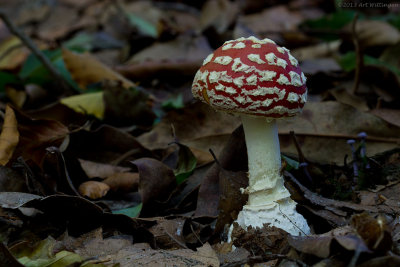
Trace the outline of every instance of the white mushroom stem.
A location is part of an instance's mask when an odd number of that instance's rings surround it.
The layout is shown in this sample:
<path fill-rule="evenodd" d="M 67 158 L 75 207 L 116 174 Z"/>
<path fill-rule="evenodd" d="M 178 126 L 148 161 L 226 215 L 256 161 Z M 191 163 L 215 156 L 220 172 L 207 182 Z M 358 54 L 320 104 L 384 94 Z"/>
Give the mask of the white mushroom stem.
<path fill-rule="evenodd" d="M 283 184 L 283 178 L 280 173 L 281 163 L 280 149 L 277 128 L 275 120 L 268 121 L 264 118 L 253 117 L 249 116 L 241 116 L 245 134 L 248 155 L 249 177 L 249 186 L 242 192 L 250 194 L 248 202 L 238 216 L 237 222 L 245 229 L 249 226 L 258 227 L 262 228 L 263 224 L 268 224 L 282 229 L 293 235 L 300 235 L 309 234 L 310 230 L 306 221 L 296 210 L 296 203 L 290 198 L 290 194 Z"/>

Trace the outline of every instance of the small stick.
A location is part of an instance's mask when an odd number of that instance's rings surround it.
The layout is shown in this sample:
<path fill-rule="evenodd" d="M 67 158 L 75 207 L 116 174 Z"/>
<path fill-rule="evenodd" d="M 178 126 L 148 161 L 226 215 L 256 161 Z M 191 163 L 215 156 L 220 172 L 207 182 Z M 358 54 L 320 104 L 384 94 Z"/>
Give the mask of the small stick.
<path fill-rule="evenodd" d="M 354 85 L 353 83 L 352 93 L 356 95 L 360 82 L 361 69 L 363 65 L 363 56 L 361 50 L 360 44 L 357 33 L 356 29 L 356 25 L 358 18 L 359 14 L 357 13 L 356 13 L 352 22 L 352 35 L 353 43 L 355 47 L 356 59 L 355 78 Z"/>
<path fill-rule="evenodd" d="M 305 162 L 308 160 L 306 160 L 304 155 L 302 151 L 299 143 L 298 142 L 296 135 L 294 131 L 290 131 L 290 134 L 292 138 L 294 143 L 299 157 L 299 161 L 301 162 Z"/>
<path fill-rule="evenodd" d="M 73 91 L 73 89 L 61 74 L 57 70 L 53 65 L 51 61 L 45 56 L 33 42 L 30 38 L 15 25 L 7 15 L 4 10 L 0 9 L 0 17 L 8 28 L 10 32 L 17 36 L 31 51 L 38 59 L 56 80 L 60 82 L 64 89 L 68 90 L 69 93 Z"/>
<path fill-rule="evenodd" d="M 355 135 L 338 134 L 318 133 L 302 133 L 296 132 L 296 136 L 316 137 L 323 138 L 327 138 L 348 139 L 355 139 L 358 137 Z M 365 138 L 367 139 L 366 140 L 373 142 L 393 143 L 400 144 L 400 138 L 388 137 L 373 137 L 369 136 Z M 279 135 L 285 136 L 291 134 L 288 132 L 279 132 Z"/>

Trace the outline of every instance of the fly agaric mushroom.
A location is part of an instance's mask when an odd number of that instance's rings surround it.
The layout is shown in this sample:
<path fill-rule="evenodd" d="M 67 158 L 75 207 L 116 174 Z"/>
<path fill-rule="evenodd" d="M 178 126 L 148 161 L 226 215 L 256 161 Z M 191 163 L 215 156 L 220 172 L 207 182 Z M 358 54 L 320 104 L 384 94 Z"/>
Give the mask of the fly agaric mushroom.
<path fill-rule="evenodd" d="M 226 42 L 204 60 L 203 65 L 197 72 L 192 85 L 192 92 L 194 96 L 217 110 L 240 115 L 244 129 L 248 155 L 249 185 L 243 192 L 249 195 L 248 202 L 238 216 L 237 223 L 246 230 L 248 226 L 261 227 L 265 224 L 278 227 L 293 235 L 309 234 L 310 230 L 306 221 L 303 216 L 296 212 L 296 204 L 290 197 L 288 190 L 284 187 L 283 178 L 280 173 L 281 165 L 280 149 L 276 123 L 276 119 L 294 116 L 301 112 L 307 97 L 306 78 L 299 68 L 298 61 L 290 54 L 288 49 L 279 46 L 273 41 L 269 39 L 260 40 L 252 36 L 248 38 L 241 38 Z"/>

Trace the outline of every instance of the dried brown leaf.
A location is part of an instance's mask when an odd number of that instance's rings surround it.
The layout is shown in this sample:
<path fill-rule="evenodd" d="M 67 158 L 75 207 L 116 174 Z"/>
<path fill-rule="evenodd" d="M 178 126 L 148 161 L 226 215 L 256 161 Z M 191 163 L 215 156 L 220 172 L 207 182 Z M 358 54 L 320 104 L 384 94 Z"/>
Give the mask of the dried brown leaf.
<path fill-rule="evenodd" d="M 345 140 L 350 139 L 358 139 L 357 134 L 365 131 L 368 135 L 367 143 L 368 149 L 368 156 L 386 151 L 396 147 L 399 140 L 400 133 L 400 129 L 371 114 L 360 111 L 348 105 L 333 101 L 319 102 L 313 102 L 309 101 L 305 106 L 302 113 L 294 119 L 278 121 L 278 127 L 280 138 L 281 152 L 288 153 L 297 154 L 297 152 L 290 135 L 290 131 L 294 131 L 305 157 L 311 159 L 318 159 L 318 162 L 334 162 L 342 165 L 345 153 L 349 153 L 349 147 Z"/>
<path fill-rule="evenodd" d="M 132 192 L 137 191 L 139 183 L 139 174 L 137 173 L 125 172 L 118 172 L 120 173 L 115 173 L 108 177 L 104 180 L 102 181 L 106 184 L 109 185 L 110 189 L 115 192 Z"/>
<path fill-rule="evenodd" d="M 331 244 L 336 241 L 341 247 L 347 250 L 352 251 L 366 252 L 369 253 L 371 252 L 360 237 L 358 237 L 351 227 L 341 227 L 320 235 L 304 236 L 288 236 L 289 245 L 301 252 L 314 255 L 321 258 L 326 258 L 336 253 L 335 249 L 336 247 Z"/>
<path fill-rule="evenodd" d="M 392 245 L 392 241 L 391 234 L 385 219 L 383 216 L 378 216 L 377 218 L 373 218 L 372 216 L 365 212 L 364 213 L 353 215 L 351 219 L 351 225 L 355 228 L 357 232 L 363 239 L 366 244 L 371 250 L 378 251 L 381 253 L 385 253 L 390 249 Z"/>
<path fill-rule="evenodd" d="M 187 248 L 185 241 L 183 227 L 184 229 L 185 219 L 177 218 L 178 219 L 166 220 L 162 219 L 157 222 L 158 223 L 149 229 L 149 230 L 154 236 L 156 240 L 157 244 L 160 248 L 167 249 Z"/>
<path fill-rule="evenodd" d="M 150 149 L 163 149 L 168 147 L 168 144 L 175 140 L 171 130 L 171 123 L 174 127 L 176 136 L 180 142 L 192 148 L 199 149 L 203 151 L 208 151 L 211 147 L 214 152 L 218 154 L 224 143 L 229 137 L 233 130 L 240 125 L 240 119 L 222 112 L 217 112 L 205 104 L 198 102 L 194 104 L 188 105 L 181 111 L 172 111 L 159 123 L 149 132 L 138 137 L 138 141 L 146 147 Z"/>
<path fill-rule="evenodd" d="M 138 169 L 140 178 L 139 179 L 139 192 L 142 198 L 142 203 L 146 204 L 146 203 L 150 201 L 161 200 L 165 200 L 165 197 L 169 196 L 173 189 L 176 185 L 175 176 L 172 169 L 167 166 L 161 162 L 155 159 L 149 158 L 142 158 L 132 162 Z"/>
<path fill-rule="evenodd" d="M 243 127 L 238 127 L 232 134 L 225 146 L 218 159 L 220 164 L 220 167 L 215 163 L 206 173 L 199 190 L 195 215 L 198 216 L 204 216 L 217 217 L 219 213 L 218 208 L 221 194 L 220 189 L 220 175 L 221 167 L 231 172 L 232 176 L 231 177 L 240 181 L 234 187 L 227 187 L 235 191 L 243 179 L 243 173 L 239 171 L 247 171 L 247 151 L 244 138 Z"/>
<path fill-rule="evenodd" d="M 366 99 L 360 97 L 350 93 L 349 91 L 344 88 L 336 88 L 338 89 L 333 89 L 328 91 L 328 93 L 334 97 L 338 102 L 349 105 L 359 110 L 364 112 L 369 110 Z"/>
<path fill-rule="evenodd" d="M 221 34 L 225 32 L 228 28 L 234 21 L 239 12 L 239 7 L 237 3 L 226 0 L 210 0 L 206 1 L 202 8 L 200 20 L 200 30 L 203 31 L 210 27 L 214 28 L 217 33 Z"/>
<path fill-rule="evenodd" d="M 4 120 L 0 136 L 0 165 L 6 165 L 9 161 L 13 155 L 15 149 L 19 142 L 19 133 L 17 125 L 18 123 L 14 112 L 12 108 L 7 104 L 6 108 Z"/>
<path fill-rule="evenodd" d="M 67 127 L 58 121 L 42 119 L 31 119 L 24 114 L 18 111 L 16 112 L 16 116 L 18 123 L 18 130 L 20 134 L 20 141 L 15 152 L 15 156 L 22 156 L 26 160 L 32 159 L 39 167 L 46 152 L 46 148 L 53 146 L 59 146 L 68 135 L 69 131 Z"/>
<path fill-rule="evenodd" d="M 82 168 L 85 172 L 89 179 L 90 178 L 96 178 L 94 177 L 102 178 L 104 179 L 117 173 L 119 173 L 126 172 L 130 170 L 130 168 L 118 166 L 107 164 L 95 162 L 87 160 L 79 159 Z"/>
<path fill-rule="evenodd" d="M 104 197 L 110 189 L 110 188 L 106 183 L 94 181 L 88 181 L 81 184 L 78 189 L 80 194 L 87 197 L 91 199 L 98 199 Z"/>
<path fill-rule="evenodd" d="M 400 110 L 395 109 L 379 108 L 378 109 L 374 109 L 370 111 L 370 113 L 378 117 L 379 117 L 389 123 L 394 125 L 398 127 L 400 127 Z"/>
<path fill-rule="evenodd" d="M 89 54 L 78 54 L 70 51 L 66 49 L 63 49 L 62 53 L 65 64 L 70 73 L 74 80 L 78 83 L 81 88 L 86 88 L 89 84 L 97 83 L 103 81 L 116 81 L 120 82 L 125 89 L 136 86 L 130 81 L 108 67 L 101 63 L 95 58 Z"/>
<path fill-rule="evenodd" d="M 400 39 L 400 32 L 393 26 L 386 22 L 377 20 L 359 20 L 356 24 L 356 29 L 357 37 L 362 47 L 367 48 L 365 47 L 380 46 L 393 45 L 397 43 Z M 345 27 L 345 30 L 351 31 L 351 24 Z"/>
<path fill-rule="evenodd" d="M 205 266 L 216 267 L 220 265 L 217 255 L 210 245 L 207 243 L 201 247 L 197 248 L 197 252 L 190 249 L 166 250 L 154 250 L 143 244 L 137 244 L 133 246 L 122 249 L 116 254 L 111 263 L 119 263 L 121 267 L 125 267 L 132 266 L 132 262 L 139 266 L 152 267 L 157 267 L 162 263 L 167 266 L 173 265 L 178 267 L 191 266 Z"/>

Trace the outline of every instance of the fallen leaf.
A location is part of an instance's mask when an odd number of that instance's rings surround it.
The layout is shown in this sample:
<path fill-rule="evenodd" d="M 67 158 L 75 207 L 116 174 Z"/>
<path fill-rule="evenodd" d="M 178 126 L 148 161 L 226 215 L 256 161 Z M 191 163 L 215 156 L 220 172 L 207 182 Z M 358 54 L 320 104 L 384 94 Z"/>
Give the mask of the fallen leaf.
<path fill-rule="evenodd" d="M 1 57 L 0 64 L 0 70 L 14 70 L 18 67 L 22 65 L 22 64 L 26 59 L 29 53 L 26 47 L 24 46 L 19 38 L 15 36 L 11 36 L 0 43 L 0 53 Z"/>
<path fill-rule="evenodd" d="M 388 255 L 390 256 L 385 256 L 373 258 L 366 261 L 356 266 L 361 267 L 371 267 L 390 266 L 399 266 L 400 264 L 400 258 L 396 255 Z"/>
<path fill-rule="evenodd" d="M 317 73 L 322 72 L 327 73 L 340 71 L 342 69 L 341 68 L 335 59 L 327 57 L 322 57 L 324 58 L 304 59 L 302 60 L 300 64 L 301 70 L 306 74 L 310 75 L 314 75 Z M 297 50 L 292 50 L 291 53 L 293 53 Z M 306 54 L 301 56 L 306 57 Z"/>
<path fill-rule="evenodd" d="M 3 208 L 15 209 L 20 207 L 32 200 L 41 198 L 40 196 L 32 194 L 20 192 L 0 192 L 0 206 Z"/>
<path fill-rule="evenodd" d="M 90 178 L 94 178 L 96 177 L 105 179 L 109 177 L 114 175 L 118 175 L 122 173 L 127 172 L 131 169 L 130 168 L 117 166 L 108 164 L 100 163 L 82 159 L 79 159 L 82 168 L 85 172 L 89 179 Z"/>
<path fill-rule="evenodd" d="M 171 124 L 174 126 L 176 137 L 179 141 L 189 147 L 199 149 L 203 151 L 208 151 L 211 147 L 214 152 L 218 154 L 224 143 L 229 137 L 233 130 L 240 125 L 240 118 L 221 112 L 216 112 L 207 105 L 197 101 L 196 103 L 189 105 L 180 111 L 171 111 L 163 118 L 161 122 L 154 126 L 150 132 L 145 133 L 138 137 L 138 141 L 146 147 L 150 149 L 162 149 L 167 148 L 170 143 L 175 140 L 171 130 Z"/>
<path fill-rule="evenodd" d="M 169 196 L 176 184 L 176 180 L 173 172 L 170 168 L 159 161 L 151 158 L 142 158 L 132 162 L 138 169 L 140 178 L 139 179 L 139 192 L 142 198 L 142 203 L 146 204 L 148 201 L 162 200 Z"/>
<path fill-rule="evenodd" d="M 219 204 L 221 196 L 221 189 L 228 190 L 223 193 L 229 194 L 229 199 L 231 198 L 237 188 L 237 186 L 243 182 L 243 172 L 239 171 L 247 171 L 248 167 L 247 156 L 247 149 L 245 143 L 243 127 L 238 127 L 231 135 L 220 155 L 218 159 L 220 166 L 215 163 L 205 174 L 198 193 L 197 205 L 195 213 L 195 216 L 201 216 L 218 217 L 219 211 Z M 229 210 L 233 211 L 237 209 L 237 201 Z M 231 178 L 235 180 L 234 185 L 229 185 L 230 181 L 225 180 Z M 225 223 L 232 216 L 229 214 L 227 219 L 221 220 Z M 228 182 L 229 187 L 224 187 L 226 186 L 225 182 Z M 226 172 L 221 171 L 221 166 Z M 223 201 L 229 201 L 227 198 Z M 224 174 L 224 178 L 220 177 Z M 238 199 L 239 202 L 243 200 Z"/>
<path fill-rule="evenodd" d="M 109 81 L 104 84 L 104 93 L 103 98 L 105 107 L 104 120 L 110 124 L 120 126 L 133 125 L 131 124 L 140 125 L 151 125 L 156 117 L 152 109 L 153 105 L 153 98 L 149 93 L 138 87 L 133 87 L 126 89 L 122 88 L 119 83 Z"/>
<path fill-rule="evenodd" d="M 174 172 L 176 179 L 178 185 L 182 183 L 193 171 L 197 164 L 197 160 L 191 151 L 188 147 L 180 143 L 176 143 L 177 149 L 171 153 L 165 158 L 163 159 L 163 163 L 167 165 L 174 170 Z"/>
<path fill-rule="evenodd" d="M 224 170 L 223 168 L 220 168 L 219 173 L 219 186 L 220 196 L 218 208 L 219 212 L 215 228 L 215 232 L 217 233 L 222 231 L 226 225 L 229 225 L 233 223 L 233 221 L 237 219 L 237 216 L 247 202 L 248 198 L 248 194 L 242 194 L 240 190 L 242 188 L 246 188 L 248 185 L 248 173 L 244 171 L 236 171 L 236 172 Z"/>
<path fill-rule="evenodd" d="M 210 27 L 211 27 L 219 34 L 223 34 L 234 21 L 239 12 L 239 6 L 237 3 L 226 0 L 210 0 L 205 2 L 202 8 L 201 13 L 199 25 L 200 30 L 203 31 Z"/>
<path fill-rule="evenodd" d="M 0 257 L 2 264 L 5 264 L 5 266 L 14 267 L 24 267 L 10 252 L 4 243 L 0 243 Z"/>
<path fill-rule="evenodd" d="M 158 42 L 148 47 L 133 55 L 125 65 L 114 68 L 119 72 L 130 78 L 141 79 L 157 76 L 158 78 L 163 77 L 171 78 L 172 77 L 181 77 L 183 75 L 192 77 L 201 65 L 205 57 L 210 54 L 212 50 L 205 37 L 195 37 L 185 34 L 171 41 L 165 42 Z"/>
<path fill-rule="evenodd" d="M 356 29 L 357 37 L 361 46 L 364 48 L 376 46 L 386 46 L 395 45 L 400 39 L 400 33 L 398 29 L 386 22 L 377 20 L 359 20 L 356 24 Z M 352 25 L 350 24 L 343 28 L 349 32 L 351 32 Z"/>
<path fill-rule="evenodd" d="M 260 12 L 242 16 L 239 17 L 238 22 L 244 25 L 248 28 L 252 30 L 257 36 L 263 37 L 267 37 L 274 40 L 278 42 L 282 42 L 282 38 L 280 34 L 275 34 L 278 32 L 292 31 L 296 31 L 298 26 L 302 21 L 303 18 L 300 12 L 296 11 L 289 10 L 288 6 L 284 5 L 279 5 L 267 8 L 266 8 L 261 11 Z"/>
<path fill-rule="evenodd" d="M 198 189 L 203 180 L 206 172 L 211 168 L 212 164 L 207 164 L 196 168 L 193 173 L 188 178 L 185 182 L 181 184 L 175 194 L 171 198 L 168 203 L 173 209 L 179 209 L 183 207 L 187 207 L 189 205 L 196 205 L 196 201 L 197 197 Z"/>
<path fill-rule="evenodd" d="M 329 57 L 330 56 L 338 52 L 342 41 L 336 40 L 335 41 L 325 42 L 314 45 L 292 49 L 291 52 L 292 55 L 301 62 L 307 60 L 309 60 Z"/>
<path fill-rule="evenodd" d="M 371 253 L 371 252 L 360 237 L 358 237 L 351 227 L 346 227 L 338 228 L 326 233 L 320 235 L 304 236 L 293 236 L 289 235 L 288 240 L 290 245 L 297 250 L 307 254 L 311 254 L 316 256 L 320 258 L 326 258 L 336 253 L 337 247 L 333 246 L 334 241 L 335 242 L 347 250 L 352 251 L 357 251 L 367 253 Z"/>
<path fill-rule="evenodd" d="M 395 109 L 381 108 L 377 108 L 379 109 L 374 109 L 370 111 L 370 113 L 384 120 L 389 123 L 394 125 L 398 127 L 400 127 L 400 110 Z"/>
<path fill-rule="evenodd" d="M 349 105 L 359 110 L 364 112 L 369 110 L 369 108 L 367 104 L 367 101 L 363 98 L 350 93 L 345 89 L 347 88 L 335 88 L 337 89 L 332 89 L 327 92 L 329 94 L 333 96 L 338 102 Z"/>
<path fill-rule="evenodd" d="M 148 247 L 149 246 L 141 247 L 135 246 L 122 249 L 116 254 L 111 263 L 119 263 L 123 267 L 131 266 L 133 261 L 136 265 L 145 266 L 155 266 L 155 262 L 157 265 L 161 262 L 166 265 L 183 266 L 191 265 L 192 266 L 205 266 L 216 267 L 221 265 L 216 254 L 210 245 L 207 243 L 201 247 L 197 248 L 197 252 L 190 249 L 166 250 L 154 250 Z"/>
<path fill-rule="evenodd" d="M 54 41 L 57 39 L 63 38 L 65 36 L 69 33 L 80 28 L 77 23 L 78 19 L 78 12 L 74 9 L 66 6 L 60 5 L 52 5 L 49 14 L 44 23 L 39 24 L 37 32 L 40 38 L 49 41 Z"/>
<path fill-rule="evenodd" d="M 11 168 L 9 168 L 4 166 L 0 166 L 0 192 L 28 192 L 26 177 L 19 172 Z"/>
<path fill-rule="evenodd" d="M 23 106 L 27 99 L 27 93 L 23 90 L 18 90 L 11 86 L 6 86 L 5 90 L 8 97 L 11 101 L 16 107 L 20 108 Z"/>
<path fill-rule="evenodd" d="M 6 165 L 12 157 L 15 149 L 19 142 L 19 138 L 18 123 L 16 117 L 12 108 L 7 104 L 4 118 L 4 122 L 2 128 L 0 136 L 0 165 Z"/>
<path fill-rule="evenodd" d="M 141 203 L 136 206 L 131 207 L 123 209 L 117 210 L 112 211 L 113 214 L 122 214 L 127 216 L 131 218 L 134 218 L 139 217 L 141 211 L 143 206 L 143 203 Z"/>
<path fill-rule="evenodd" d="M 52 266 L 57 264 L 57 266 L 67 266 L 74 263 L 81 262 L 82 258 L 77 254 L 67 251 L 61 251 L 56 253 L 52 251 L 53 246 L 54 247 L 56 240 L 50 236 L 50 237 L 30 246 L 26 246 L 25 248 L 21 248 L 17 251 L 13 249 L 13 253 L 17 256 L 19 262 L 26 266 Z"/>
<path fill-rule="evenodd" d="M 370 215 L 366 212 L 359 214 L 353 215 L 351 219 L 351 224 L 352 226 L 362 238 L 370 250 L 379 251 L 379 253 L 385 253 L 391 249 L 392 245 L 392 240 L 390 231 L 386 221 L 383 216 L 378 216 L 378 218 L 374 218 Z"/>
<path fill-rule="evenodd" d="M 87 117 L 80 113 L 78 113 L 57 101 L 57 102 L 50 104 L 38 109 L 26 111 L 28 116 L 32 117 L 32 119 L 44 119 L 58 121 L 64 125 L 76 125 L 83 126 L 87 121 Z"/>
<path fill-rule="evenodd" d="M 88 181 L 81 184 L 80 185 L 78 190 L 80 194 L 87 197 L 91 199 L 98 199 L 103 197 L 107 194 L 110 189 L 110 185 L 109 187 L 108 184 L 102 182 L 92 181 Z"/>
<path fill-rule="evenodd" d="M 114 173 L 108 177 L 104 180 L 103 179 L 103 183 L 107 184 L 113 192 L 132 192 L 137 191 L 139 183 L 139 175 L 138 173 L 126 172 L 116 172 L 118 173 Z"/>
<path fill-rule="evenodd" d="M 301 184 L 288 172 L 284 172 L 285 176 L 289 179 L 290 182 L 295 184 L 295 186 L 302 192 L 300 193 L 310 204 L 304 204 L 308 209 L 316 215 L 324 219 L 334 227 L 346 225 L 351 216 L 355 213 L 359 213 L 364 211 L 368 212 L 372 214 L 377 214 L 381 213 L 386 214 L 391 214 L 396 210 L 400 209 L 394 205 L 389 206 L 384 203 L 370 205 L 366 205 L 357 203 L 343 201 L 326 198 L 317 194 L 317 193 L 311 191 L 307 188 Z M 338 221 L 341 224 L 336 224 L 337 222 L 333 216 L 334 220 L 331 220 L 332 216 L 328 213 L 331 213 L 342 219 Z M 319 213 L 318 210 L 327 211 L 325 212 Z"/>
<path fill-rule="evenodd" d="M 39 167 L 43 158 L 46 153 L 46 148 L 53 146 L 60 146 L 69 133 L 68 128 L 62 124 L 56 121 L 50 120 L 34 120 L 27 117 L 21 113 L 17 113 L 18 126 L 18 130 L 20 134 L 20 141 L 16 149 L 16 155 L 21 155 L 26 160 L 32 159 Z"/>
<path fill-rule="evenodd" d="M 132 135 L 128 133 L 108 125 L 103 125 L 98 128 L 90 131 L 83 129 L 70 135 L 70 140 L 66 152 L 71 153 L 71 155 L 79 155 L 79 158 L 96 162 L 114 165 L 119 165 L 131 160 L 134 160 L 141 157 L 152 157 L 153 155 L 150 151 L 143 147 Z"/>
<path fill-rule="evenodd" d="M 158 220 L 156 225 L 152 226 L 149 230 L 154 236 L 156 240 L 158 246 L 163 249 L 168 249 L 187 248 L 184 236 L 184 231 L 185 219 L 181 218 L 166 220 L 164 219 Z"/>
<path fill-rule="evenodd" d="M 400 128 L 394 126 L 373 115 L 358 110 L 348 105 L 337 102 L 330 101 L 322 102 L 313 102 L 309 101 L 305 106 L 301 114 L 295 118 L 290 120 L 278 120 L 278 126 L 281 149 L 282 153 L 287 153 L 298 154 L 290 135 L 290 131 L 294 131 L 305 157 L 310 159 L 318 159 L 318 162 L 334 162 L 342 165 L 344 156 L 349 151 L 349 147 L 345 140 L 350 139 L 358 139 L 357 134 L 361 132 L 366 132 L 370 138 L 367 142 L 368 155 L 373 155 L 390 149 L 396 147 L 400 133 Z"/>
<path fill-rule="evenodd" d="M 104 94 L 103 92 L 97 92 L 93 93 L 89 93 L 70 96 L 64 98 L 60 100 L 60 103 L 80 113 L 92 115 L 100 119 L 104 119 L 105 106 L 103 98 Z"/>
<path fill-rule="evenodd" d="M 74 80 L 78 83 L 81 88 L 87 88 L 87 86 L 107 80 L 110 81 L 117 81 L 121 82 L 122 86 L 125 88 L 135 87 L 134 83 L 133 83 L 119 74 L 115 72 L 108 67 L 101 63 L 99 61 L 89 54 L 77 54 L 66 49 L 62 49 L 62 55 L 66 66 Z"/>
<path fill-rule="evenodd" d="M 248 262 L 248 259 L 251 255 L 249 251 L 244 248 L 240 247 L 238 247 L 233 250 L 232 249 L 232 244 L 227 243 L 221 244 L 218 243 L 214 245 L 213 246 L 216 251 L 221 264 L 235 264 L 243 262 Z M 225 248 L 228 247 L 228 251 L 224 251 Z M 217 246 L 221 246 L 222 248 L 221 249 Z"/>

